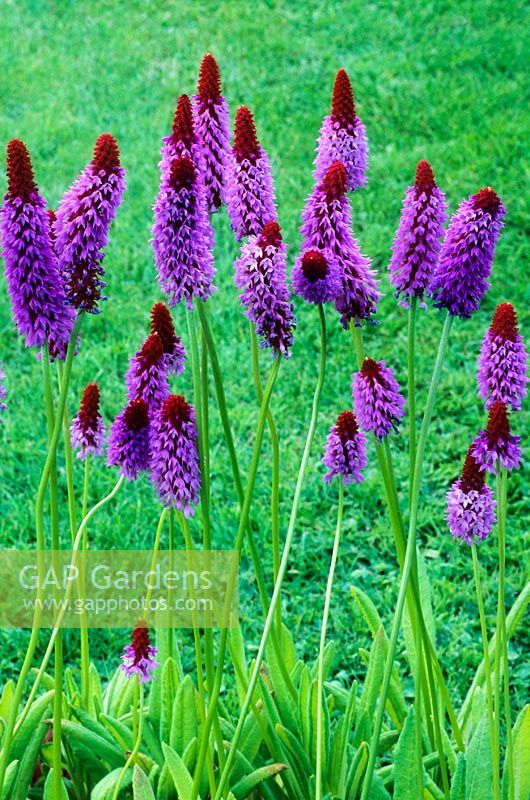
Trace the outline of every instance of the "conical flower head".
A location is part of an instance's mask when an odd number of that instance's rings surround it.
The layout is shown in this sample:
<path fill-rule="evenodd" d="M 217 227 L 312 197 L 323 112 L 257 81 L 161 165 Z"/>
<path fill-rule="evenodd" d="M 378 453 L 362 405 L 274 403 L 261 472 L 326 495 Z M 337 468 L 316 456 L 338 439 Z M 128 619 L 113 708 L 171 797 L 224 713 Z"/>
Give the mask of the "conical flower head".
<path fill-rule="evenodd" d="M 137 399 L 129 403 L 116 418 L 110 430 L 107 464 L 111 466 L 118 466 L 120 474 L 125 476 L 130 481 L 134 481 L 140 472 L 149 470 L 150 459 L 150 437 L 149 408 L 145 400 Z"/>
<path fill-rule="evenodd" d="M 167 368 L 164 356 L 163 344 L 160 335 L 155 332 L 148 337 L 140 349 L 130 360 L 130 365 L 126 377 L 127 392 L 128 400 L 142 399 L 147 403 L 150 409 L 158 408 L 169 394 L 169 386 L 167 376 Z"/>
<path fill-rule="evenodd" d="M 298 257 L 293 269 L 292 279 L 295 293 L 304 298 L 307 302 L 317 304 L 334 301 L 341 290 L 342 282 L 342 273 L 341 266 L 338 260 L 330 251 L 326 252 L 313 247 L 302 252 Z"/>
<path fill-rule="evenodd" d="M 471 445 L 466 456 L 461 477 L 452 486 L 447 496 L 447 504 L 446 517 L 449 528 L 454 538 L 459 538 L 471 546 L 476 540 L 481 541 L 488 537 L 495 523 L 495 510 L 496 502 L 492 491 L 485 483 L 484 473 L 474 456 L 474 445 Z"/>
<path fill-rule="evenodd" d="M 197 434 L 194 409 L 181 395 L 170 395 L 155 414 L 152 427 L 151 453 L 151 478 L 162 503 L 167 506 L 177 508 L 187 517 L 191 516 L 199 499 L 200 479 Z"/>
<path fill-rule="evenodd" d="M 154 206 L 153 245 L 155 260 L 160 284 L 171 306 L 184 300 L 188 308 L 193 308 L 193 298 L 207 299 L 214 291 L 213 233 L 207 211 L 202 183 L 199 179 L 197 170 L 189 157 L 178 157 L 172 164 L 168 178 L 162 185 Z"/>
<path fill-rule="evenodd" d="M 173 163 L 177 158 L 185 157 L 190 159 L 201 177 L 203 170 L 203 149 L 194 120 L 192 107 L 190 99 L 187 95 L 183 94 L 178 99 L 173 119 L 171 132 L 169 136 L 164 138 L 161 153 L 162 158 L 160 164 L 162 183 L 167 180 Z"/>
<path fill-rule="evenodd" d="M 447 207 L 445 196 L 437 186 L 430 164 L 426 161 L 420 161 L 417 166 L 414 186 L 407 187 L 405 194 L 399 226 L 392 248 L 393 253 L 390 265 L 390 282 L 395 288 L 397 296 L 404 295 L 403 305 L 407 306 L 410 299 L 415 296 L 421 301 L 431 282 L 438 263 Z"/>
<path fill-rule="evenodd" d="M 59 266 L 65 281 L 68 299 L 74 307 L 92 313 L 98 313 L 104 285 L 102 263 L 105 255 L 104 250 L 107 244 L 110 225 L 122 200 L 122 196 L 125 189 L 125 172 L 120 163 L 120 156 L 117 141 L 111 134 L 106 133 L 99 136 L 95 145 L 93 158 L 63 197 L 58 210 L 54 228 L 56 237 L 55 247 L 59 260 Z"/>
<path fill-rule="evenodd" d="M 159 302 L 154 304 L 151 311 L 150 324 L 152 334 L 156 333 L 160 338 L 163 349 L 165 366 L 168 372 L 177 375 L 184 371 L 186 352 L 180 337 L 176 335 L 174 326 L 170 311 L 164 303 Z"/>
<path fill-rule="evenodd" d="M 390 368 L 386 366 L 384 361 L 377 362 L 369 358 L 365 358 L 360 371 L 354 374 L 352 388 L 356 414 L 362 428 L 366 431 L 372 431 L 379 441 L 388 436 L 392 429 L 396 430 L 405 413 L 405 401 L 403 396 Z"/>
<path fill-rule="evenodd" d="M 500 401 L 494 401 L 490 408 L 487 426 L 486 430 L 480 431 L 473 444 L 473 454 L 476 461 L 482 469 L 495 473 L 500 465 L 509 471 L 520 466 L 521 458 L 520 437 L 512 435 L 510 431 L 510 425 L 506 405 Z"/>
<path fill-rule="evenodd" d="M 137 675 L 139 683 L 146 683 L 150 680 L 154 680 L 153 672 L 160 664 L 156 661 L 157 651 L 157 647 L 150 645 L 150 640 L 149 629 L 144 621 L 139 621 L 133 631 L 131 644 L 125 647 L 122 657 L 122 663 L 121 668 L 129 679 Z"/>
<path fill-rule="evenodd" d="M 226 201 L 225 186 L 227 165 L 230 155 L 230 125 L 228 103 L 221 93 L 221 82 L 219 68 L 214 56 L 208 53 L 203 58 L 201 63 L 197 93 L 193 99 L 194 119 L 198 137 L 202 145 L 203 173 L 207 206 L 210 213 L 214 212 Z"/>
<path fill-rule="evenodd" d="M 321 181 L 332 163 L 338 161 L 344 164 L 347 175 L 347 191 L 354 191 L 365 186 L 368 150 L 365 125 L 356 114 L 352 87 L 348 74 L 343 68 L 337 72 L 333 89 L 331 115 L 324 117 L 317 144 L 314 176 L 317 182 Z"/>
<path fill-rule="evenodd" d="M 288 357 L 293 340 L 293 330 L 295 322 L 286 279 L 286 246 L 283 242 L 280 226 L 275 220 L 265 225 L 260 234 L 250 236 L 248 241 L 242 245 L 240 257 L 235 261 L 235 282 L 237 287 L 242 290 L 240 297 L 246 316 L 256 327 L 256 335 L 262 339 L 261 346 L 272 348 L 273 352 Z"/>
<path fill-rule="evenodd" d="M 442 247 L 438 264 L 429 292 L 433 296 L 436 307 L 445 308 L 453 316 L 467 318 L 478 309 L 485 293 L 489 287 L 488 279 L 490 275 L 496 245 L 499 233 L 504 224 L 505 209 L 498 195 L 491 188 L 487 187 L 463 201 L 451 219 Z"/>
<path fill-rule="evenodd" d="M 7 396 L 7 393 L 5 383 L 5 375 L 2 364 L 0 361 L 0 424 L 3 420 L 3 412 L 5 412 L 7 408 L 5 401 Z"/>
<path fill-rule="evenodd" d="M 360 430 L 354 413 L 350 411 L 344 411 L 339 416 L 335 424 L 330 430 L 327 440 L 325 452 L 322 461 L 329 471 L 324 477 L 324 480 L 330 483 L 335 476 L 341 477 L 344 485 L 348 484 L 354 481 L 360 483 L 363 479 L 362 472 L 367 465 L 366 450 L 366 438 L 364 433 Z"/>
<path fill-rule="evenodd" d="M 71 427 L 72 448 L 79 450 L 77 457 L 84 460 L 88 455 L 99 456 L 103 454 L 105 439 L 105 426 L 100 411 L 100 391 L 97 383 L 91 382 L 85 387 L 77 416 L 73 419 Z"/>
<path fill-rule="evenodd" d="M 253 115 L 247 107 L 241 106 L 236 113 L 234 144 L 228 162 L 226 177 L 226 195 L 228 211 L 232 227 L 238 240 L 251 235 L 258 235 L 266 223 L 276 218 L 275 197 L 270 162 L 267 154 L 258 141 Z"/>
<path fill-rule="evenodd" d="M 483 339 L 479 361 L 478 378 L 479 395 L 485 402 L 486 408 L 490 408 L 496 400 L 501 401 L 514 410 L 520 410 L 522 399 L 526 398 L 528 378 L 528 359 L 526 349 L 518 328 L 516 311 L 510 303 L 500 303 L 496 310 L 491 325 Z"/>
<path fill-rule="evenodd" d="M 0 214 L 0 227 L 5 271 L 15 324 L 20 334 L 25 337 L 26 346 L 42 347 L 51 338 L 57 342 L 68 342 L 73 324 L 74 312 L 66 302 L 64 289 L 56 258 L 51 245 L 46 204 L 38 191 L 28 150 L 22 140 L 12 139 L 7 146 L 7 174 L 8 188 Z"/>

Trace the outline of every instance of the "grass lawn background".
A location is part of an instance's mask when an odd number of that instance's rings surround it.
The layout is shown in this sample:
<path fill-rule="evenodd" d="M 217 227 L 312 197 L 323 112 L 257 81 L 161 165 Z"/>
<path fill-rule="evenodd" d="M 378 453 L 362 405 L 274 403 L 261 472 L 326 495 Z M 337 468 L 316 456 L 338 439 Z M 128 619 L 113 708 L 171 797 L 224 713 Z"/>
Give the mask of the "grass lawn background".
<path fill-rule="evenodd" d="M 528 100 L 524 82 L 525 29 L 530 29 L 523 3 L 466 2 L 251 2 L 39 2 L 4 3 L 0 33 L 0 143 L 21 136 L 30 148 L 40 189 L 52 208 L 89 159 L 96 136 L 107 129 L 118 136 L 129 187 L 113 228 L 105 262 L 108 300 L 101 315 L 86 320 L 72 383 L 71 407 L 76 406 L 83 387 L 90 379 L 100 382 L 105 419 L 109 424 L 124 402 L 123 376 L 130 356 L 146 335 L 150 305 L 160 297 L 150 245 L 151 207 L 158 185 L 158 154 L 161 137 L 167 133 L 178 94 L 194 92 L 201 55 L 210 50 L 217 56 L 232 114 L 242 102 L 254 110 L 259 137 L 272 158 L 280 216 L 292 264 L 298 248 L 300 211 L 311 186 L 314 145 L 322 116 L 327 113 L 335 70 L 345 66 L 354 82 L 358 112 L 367 126 L 370 148 L 369 184 L 352 198 L 355 233 L 380 274 L 385 295 L 378 313 L 379 325 L 364 333 L 368 355 L 388 361 L 405 387 L 406 314 L 393 300 L 385 271 L 404 191 L 420 158 L 428 158 L 453 212 L 461 199 L 489 183 L 500 193 L 508 209 L 506 228 L 498 247 L 491 290 L 473 320 L 455 322 L 427 452 L 419 533 L 432 578 L 439 648 L 449 680 L 458 696 L 464 693 L 481 654 L 469 548 L 452 540 L 444 523 L 445 493 L 458 474 L 468 443 L 485 418 L 476 392 L 475 369 L 480 342 L 497 302 L 510 299 L 517 307 L 523 332 L 530 338 L 527 221 L 525 209 L 529 170 L 525 157 L 528 133 Z M 339 411 L 350 405 L 350 384 L 354 361 L 350 340 L 331 307 L 327 314 L 330 336 L 327 381 L 283 599 L 285 615 L 301 654 L 315 655 L 335 518 L 337 487 L 323 486 L 320 458 L 327 431 Z M 346 680 L 363 670 L 358 648 L 368 646 L 369 636 L 351 601 L 349 587 L 354 583 L 368 592 L 388 624 L 396 601 L 398 571 L 372 446 L 366 482 L 348 490 L 343 539 L 334 594 L 331 634 L 339 643 L 334 672 Z M 14 333 L 4 279 L 0 280 L 0 353 L 7 375 L 10 409 L 1 428 L 0 518 L 2 547 L 31 547 L 34 541 L 33 500 L 44 453 L 45 433 L 39 366 Z M 256 404 L 249 371 L 248 328 L 237 301 L 232 264 L 238 251 L 224 211 L 215 218 L 218 291 L 208 306 L 222 361 L 230 410 L 243 469 L 247 467 L 256 423 Z M 318 359 L 317 312 L 296 300 L 298 327 L 292 360 L 282 366 L 273 405 L 282 440 L 282 529 L 284 533 L 309 417 Z M 89 530 L 94 547 L 149 548 L 160 511 L 146 477 L 125 489 Z M 530 574 L 528 465 L 510 479 L 507 600 L 510 605 Z M 237 505 L 212 393 L 213 530 L 215 546 L 231 546 L 237 522 Z M 421 411 L 443 320 L 442 314 L 430 308 L 418 320 L 418 404 Z M 259 633 L 259 606 L 250 561 L 244 557 L 241 577 L 242 621 L 251 653 Z M 519 708 L 528 700 L 530 634 L 524 624 L 509 649 Z M 253 511 L 265 553 L 269 537 L 269 446 L 266 440 Z M 92 633 L 92 652 L 103 675 L 116 667 L 126 633 Z M 496 538 L 480 547 L 490 628 L 494 625 Z M 17 671 L 28 633 L 1 632 L 3 677 Z M 391 439 L 404 507 L 407 473 L 406 436 Z M 91 496 L 95 501 L 114 484 L 114 472 L 100 463 L 94 467 Z M 515 433 L 528 431 L 528 405 L 513 419 Z M 77 664 L 78 634 L 67 636 L 67 659 Z M 174 386 L 190 396 L 190 369 Z M 192 660 L 189 633 L 181 636 L 186 663 Z M 177 329 L 186 337 L 183 309 L 176 310 Z M 261 354 L 264 373 L 270 363 L 269 351 Z M 64 504 L 64 542 L 69 540 Z"/>

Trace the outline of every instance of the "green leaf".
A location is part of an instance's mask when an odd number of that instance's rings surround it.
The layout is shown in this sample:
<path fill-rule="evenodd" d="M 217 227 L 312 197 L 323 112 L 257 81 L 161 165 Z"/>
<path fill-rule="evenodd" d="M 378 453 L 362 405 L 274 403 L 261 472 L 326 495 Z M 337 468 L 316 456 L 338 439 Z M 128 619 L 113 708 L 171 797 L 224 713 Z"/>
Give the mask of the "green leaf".
<path fill-rule="evenodd" d="M 417 548 L 417 557 L 419 588 L 419 595 L 423 612 L 424 619 L 431 642 L 435 642 L 435 638 L 436 634 L 432 606 L 432 595 L 426 567 L 424 557 L 421 551 Z M 403 612 L 403 630 L 407 655 L 413 674 L 415 674 L 416 666 L 416 655 L 415 636 L 408 608 L 408 604 L 405 604 Z"/>
<path fill-rule="evenodd" d="M 168 658 L 165 663 L 162 676 L 161 699 L 160 736 L 161 742 L 169 742 L 173 711 L 173 704 L 180 682 L 176 664 L 172 658 Z"/>
<path fill-rule="evenodd" d="M 195 692 L 194 686 L 191 678 L 188 674 L 179 686 L 174 696 L 171 725 L 169 740 L 169 746 L 182 756 L 186 748 L 191 741 L 198 737 L 198 731 L 199 725 L 196 707 Z"/>
<path fill-rule="evenodd" d="M 358 720 L 363 719 L 363 729 L 367 726 L 371 736 L 371 723 L 383 679 L 385 659 L 385 651 L 386 647 L 384 631 L 382 625 L 378 630 L 372 644 L 367 671 L 358 709 Z M 363 735 L 363 738 L 368 739 L 368 736 Z M 356 734 L 356 744 L 358 741 Z"/>
<path fill-rule="evenodd" d="M 276 724 L 276 731 L 285 750 L 292 773 L 300 786 L 303 796 L 307 795 L 309 790 L 308 778 L 313 772 L 313 768 L 311 764 L 307 753 L 302 746 L 299 740 L 291 731 L 280 724 Z"/>
<path fill-rule="evenodd" d="M 13 740 L 10 755 L 13 760 L 18 760 L 19 764 L 11 795 L 12 800 L 26 800 L 35 766 L 44 736 L 48 728 L 48 723 L 43 720 L 48 715 L 54 692 L 49 692 L 34 701 L 25 719 Z"/>
<path fill-rule="evenodd" d="M 155 796 L 148 778 L 143 771 L 138 765 L 135 765 L 133 773 L 133 794 L 134 800 L 155 800 Z"/>
<path fill-rule="evenodd" d="M 480 722 L 470 742 L 466 752 L 465 800 L 486 800 L 492 797 L 492 789 L 493 783 L 489 731 L 486 714 Z"/>
<path fill-rule="evenodd" d="M 356 800 L 361 788 L 363 776 L 367 765 L 368 757 L 368 745 L 364 740 L 358 748 L 350 765 L 346 782 L 346 800 Z"/>
<path fill-rule="evenodd" d="M 43 800 L 69 800 L 67 791 L 62 780 L 61 781 L 61 795 L 58 799 L 55 794 L 54 779 L 54 771 L 52 767 L 49 772 L 46 779 L 44 789 L 43 796 Z"/>
<path fill-rule="evenodd" d="M 163 742 L 162 746 L 166 762 L 175 786 L 179 796 L 179 800 L 190 800 L 192 794 L 193 780 L 184 763 L 178 754 L 173 749 Z"/>
<path fill-rule="evenodd" d="M 7 767 L 5 774 L 4 783 L 2 794 L 2 800 L 4 800 L 9 796 L 11 788 L 15 778 L 19 762 L 20 761 L 16 760 L 10 763 Z"/>
<path fill-rule="evenodd" d="M 285 764 L 270 764 L 254 771 L 242 779 L 233 787 L 231 791 L 236 800 L 245 800 L 257 786 L 264 781 L 278 774 L 289 767 Z"/>
<path fill-rule="evenodd" d="M 73 749 L 80 747 L 84 751 L 88 750 L 94 757 L 108 763 L 113 769 L 124 765 L 125 761 L 125 755 L 121 749 L 115 744 L 110 742 L 98 734 L 76 723 L 63 719 L 62 722 L 62 731 L 66 739 Z"/>
<path fill-rule="evenodd" d="M 450 800 L 465 800 L 465 758 L 463 753 L 458 754 L 456 769 L 451 782 Z"/>
<path fill-rule="evenodd" d="M 122 772 L 121 768 L 114 770 L 102 778 L 93 789 L 91 795 L 91 800 L 110 800 L 113 792 Z M 129 769 L 121 781 L 120 788 L 124 788 L 130 785 L 132 778 L 132 773 Z"/>
<path fill-rule="evenodd" d="M 514 800 L 530 800 L 530 705 L 526 705 L 519 714 L 513 728 L 512 738 L 513 744 L 514 782 Z M 508 797 L 509 782 L 508 779 L 507 766 L 505 761 L 503 780 L 503 796 Z"/>
<path fill-rule="evenodd" d="M 394 800 L 408 800 L 421 795 L 423 788 L 423 781 L 420 789 L 419 782 L 422 766 L 417 764 L 416 728 L 414 708 L 410 708 L 396 748 L 394 772 Z"/>

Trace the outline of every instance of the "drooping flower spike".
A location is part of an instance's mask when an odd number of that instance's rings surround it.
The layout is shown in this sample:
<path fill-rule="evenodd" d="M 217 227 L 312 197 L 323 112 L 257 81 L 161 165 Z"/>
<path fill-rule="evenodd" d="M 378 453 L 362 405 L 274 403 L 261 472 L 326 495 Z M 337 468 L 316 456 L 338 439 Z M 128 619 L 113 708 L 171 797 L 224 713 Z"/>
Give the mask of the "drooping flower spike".
<path fill-rule="evenodd" d="M 200 479 L 197 434 L 194 409 L 181 395 L 170 395 L 155 414 L 152 426 L 151 451 L 151 478 L 162 503 L 168 507 L 173 507 L 181 511 L 187 517 L 193 515 L 195 506 L 199 501 Z"/>
<path fill-rule="evenodd" d="M 173 162 L 167 181 L 163 182 L 154 207 L 153 246 L 156 266 L 161 287 L 168 297 L 169 306 L 173 306 L 184 300 L 188 308 L 193 308 L 193 298 L 206 300 L 214 290 L 213 234 L 205 203 L 203 186 L 193 162 L 187 157 L 179 157 Z"/>
<path fill-rule="evenodd" d="M 390 368 L 386 366 L 384 361 L 377 362 L 369 358 L 365 358 L 360 371 L 354 374 L 352 388 L 356 415 L 361 427 L 366 431 L 372 431 L 379 441 L 388 436 L 392 429 L 396 430 L 405 413 L 405 401 L 403 396 Z"/>
<path fill-rule="evenodd" d="M 432 280 L 438 262 L 444 230 L 447 206 L 444 194 L 436 184 L 433 172 L 429 163 L 423 159 L 417 165 L 414 185 L 406 188 L 399 226 L 392 248 L 393 254 L 389 266 L 391 283 L 395 289 L 396 297 L 403 296 L 402 303 L 406 308 L 411 298 L 416 296 L 423 305 L 423 298 Z"/>
<path fill-rule="evenodd" d="M 196 130 L 202 146 L 203 166 L 203 173 L 207 206 L 210 213 L 217 211 L 225 201 L 225 175 L 230 152 L 230 125 L 228 104 L 221 92 L 221 82 L 219 68 L 216 60 L 212 54 L 208 53 L 203 58 L 201 63 L 197 93 L 193 98 L 193 107 Z"/>
<path fill-rule="evenodd" d="M 55 247 L 59 260 L 59 266 L 65 281 L 68 299 L 74 307 L 92 313 L 98 313 L 105 283 L 101 280 L 104 273 L 102 266 L 110 225 L 122 200 L 122 196 L 125 189 L 125 172 L 120 163 L 120 156 L 117 141 L 111 134 L 106 133 L 99 136 L 95 145 L 93 158 L 63 197 L 57 212 L 55 227 L 56 240 Z"/>
<path fill-rule="evenodd" d="M 169 388 L 163 344 L 160 335 L 155 332 L 147 338 L 141 348 L 130 360 L 130 365 L 126 376 L 127 396 L 129 401 L 140 399 L 144 400 L 151 410 L 159 407 L 164 400 L 169 394 Z"/>
<path fill-rule="evenodd" d="M 203 168 L 203 147 L 194 123 L 193 113 L 190 98 L 184 94 L 178 98 L 173 120 L 171 134 L 163 139 L 163 145 L 161 151 L 161 157 L 160 167 L 162 184 L 169 176 L 173 162 L 180 157 L 187 157 L 193 162 L 202 182 Z"/>
<path fill-rule="evenodd" d="M 0 424 L 3 420 L 3 412 L 5 412 L 7 408 L 5 401 L 7 396 L 7 392 L 5 384 L 5 374 L 2 365 L 0 361 Z"/>
<path fill-rule="evenodd" d="M 516 311 L 511 304 L 506 302 L 498 305 L 493 317 L 492 322 L 483 339 L 479 361 L 478 384 L 479 395 L 484 401 L 488 410 L 496 400 L 502 401 L 513 410 L 520 410 L 522 400 L 526 397 L 528 379 L 528 356 L 518 328 Z"/>
<path fill-rule="evenodd" d="M 496 502 L 492 490 L 485 483 L 485 473 L 477 462 L 474 455 L 474 445 L 471 445 L 466 456 L 461 476 L 452 486 L 447 496 L 447 505 L 446 516 L 449 528 L 454 538 L 458 538 L 471 545 L 476 541 L 484 540 L 489 536 L 496 520 L 495 513 Z"/>
<path fill-rule="evenodd" d="M 520 437 L 512 435 L 510 431 L 510 425 L 506 405 L 500 401 L 495 401 L 490 407 L 487 426 L 486 430 L 481 430 L 473 443 L 473 456 L 481 468 L 494 473 L 500 465 L 509 471 L 520 466 L 521 458 Z"/>
<path fill-rule="evenodd" d="M 293 288 L 296 294 L 302 297 L 307 302 L 317 304 L 334 301 L 340 292 L 342 284 L 342 273 L 341 266 L 338 260 L 330 251 L 325 252 L 314 248 L 306 250 L 299 255 L 295 263 L 292 274 Z"/>
<path fill-rule="evenodd" d="M 100 391 L 97 383 L 91 382 L 85 387 L 77 416 L 73 419 L 71 427 L 72 447 L 80 452 L 76 453 L 79 459 L 84 459 L 88 456 L 102 456 L 105 442 L 105 426 L 100 411 Z"/>
<path fill-rule="evenodd" d="M 45 201 L 38 191 L 28 150 L 21 140 L 13 139 L 7 145 L 7 189 L 0 215 L 0 224 L 5 271 L 15 324 L 20 334 L 25 337 L 26 346 L 42 347 L 51 337 L 57 342 L 68 343 L 75 315 L 73 309 L 67 304 L 63 285 L 56 258 L 51 246 Z"/>
<path fill-rule="evenodd" d="M 149 470 L 150 460 L 150 440 L 149 407 L 145 401 L 138 399 L 129 403 L 116 418 L 110 430 L 107 464 L 111 466 L 118 466 L 120 474 L 125 476 L 130 481 L 135 480 L 140 472 Z"/>
<path fill-rule="evenodd" d="M 259 143 L 252 113 L 247 107 L 241 106 L 236 113 L 234 143 L 228 162 L 226 177 L 226 195 L 228 211 L 232 227 L 238 240 L 251 235 L 258 235 L 266 223 L 276 218 L 275 197 L 270 163 L 268 155 Z"/>
<path fill-rule="evenodd" d="M 154 304 L 151 311 L 150 322 L 151 333 L 157 333 L 162 343 L 164 356 L 164 360 L 167 372 L 177 375 L 184 371 L 186 352 L 180 337 L 176 335 L 174 326 L 170 311 L 164 303 L 159 302 Z"/>
<path fill-rule="evenodd" d="M 442 247 L 438 264 L 429 292 L 434 299 L 435 306 L 446 309 L 453 316 L 467 318 L 478 309 L 485 293 L 489 287 L 488 279 L 490 275 L 496 245 L 499 233 L 504 224 L 505 209 L 500 198 L 491 187 L 487 187 L 463 201 L 451 219 Z"/>
<path fill-rule="evenodd" d="M 347 179 L 345 167 L 341 162 L 335 162 L 328 169 L 322 181 L 315 188 L 307 200 L 302 217 L 302 250 L 313 249 L 322 250 L 326 255 L 335 257 L 342 267 L 341 287 L 334 304 L 341 315 L 341 322 L 345 328 L 351 320 L 360 325 L 361 320 L 369 320 L 376 310 L 380 294 L 370 260 L 361 253 L 358 243 L 352 233 L 350 204 L 345 192 Z"/>
<path fill-rule="evenodd" d="M 251 235 L 248 241 L 242 245 L 240 257 L 235 261 L 235 281 L 237 288 L 242 289 L 241 300 L 247 317 L 256 326 L 256 335 L 262 339 L 261 346 L 271 348 L 274 353 L 288 357 L 293 340 L 293 330 L 295 322 L 286 279 L 286 246 L 283 242 L 280 226 L 275 220 L 265 225 L 259 235 Z"/>
<path fill-rule="evenodd" d="M 356 113 L 353 92 L 349 77 L 345 69 L 340 69 L 336 75 L 333 89 L 331 115 L 324 117 L 318 140 L 314 175 L 317 182 L 321 181 L 332 162 L 339 161 L 344 164 L 347 174 L 347 191 L 354 191 L 365 186 L 368 150 L 365 126 Z"/>
<path fill-rule="evenodd" d="M 133 631 L 131 644 L 124 648 L 121 667 L 128 678 L 137 676 L 140 683 L 146 683 L 154 679 L 153 671 L 160 665 L 156 660 L 157 652 L 157 648 L 150 644 L 149 630 L 145 621 L 139 621 Z"/>
<path fill-rule="evenodd" d="M 340 476 L 345 486 L 354 481 L 360 483 L 363 479 L 362 472 L 367 465 L 366 448 L 366 436 L 359 428 L 355 414 L 350 411 L 344 411 L 338 417 L 335 425 L 331 427 L 327 440 L 324 456 L 322 462 L 330 471 L 323 477 L 329 484 L 335 476 Z"/>

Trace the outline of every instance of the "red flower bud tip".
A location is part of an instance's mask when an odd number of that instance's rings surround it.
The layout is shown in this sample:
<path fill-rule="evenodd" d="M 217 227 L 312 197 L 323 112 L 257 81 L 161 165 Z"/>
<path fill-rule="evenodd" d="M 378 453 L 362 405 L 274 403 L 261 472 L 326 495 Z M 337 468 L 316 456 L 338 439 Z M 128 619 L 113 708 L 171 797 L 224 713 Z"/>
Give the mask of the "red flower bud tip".
<path fill-rule="evenodd" d="M 108 133 L 105 133 L 100 135 L 96 141 L 92 163 L 93 168 L 95 172 L 103 171 L 107 174 L 118 171 L 120 164 L 120 155 L 118 145 L 115 137 Z"/>
<path fill-rule="evenodd" d="M 301 267 L 304 274 L 312 283 L 322 279 L 326 276 L 328 268 L 327 260 L 324 254 L 317 250 L 307 250 L 302 257 Z"/>
<path fill-rule="evenodd" d="M 480 190 L 474 197 L 474 204 L 476 209 L 481 209 L 490 213 L 491 214 L 495 214 L 500 204 L 500 198 L 491 187 L 487 187 Z"/>
<path fill-rule="evenodd" d="M 188 157 L 184 156 L 172 161 L 169 179 L 169 183 L 172 188 L 177 191 L 183 188 L 189 189 L 193 186 L 195 179 L 195 168 L 191 160 Z"/>
<path fill-rule="evenodd" d="M 277 221 L 268 221 L 263 228 L 258 241 L 258 246 L 263 249 L 269 246 L 277 247 L 282 242 L 282 235 L 281 228 Z"/>
<path fill-rule="evenodd" d="M 191 407 L 182 395 L 169 395 L 162 405 L 161 414 L 162 419 L 169 422 L 174 428 L 178 430 L 182 424 L 190 419 L 191 411 Z"/>
<path fill-rule="evenodd" d="M 355 107 L 352 86 L 347 72 L 343 69 L 339 69 L 336 75 L 332 95 L 332 117 L 343 120 L 345 119 L 352 120 L 355 118 Z"/>
<path fill-rule="evenodd" d="M 162 341 L 158 333 L 152 333 L 145 341 L 140 352 L 140 358 L 144 367 L 148 368 L 157 364 L 163 356 L 163 348 Z"/>
<path fill-rule="evenodd" d="M 246 159 L 252 162 L 256 160 L 260 155 L 260 147 L 252 113 L 247 107 L 241 106 L 236 113 L 234 137 L 234 151 L 237 162 L 240 162 Z"/>
<path fill-rule="evenodd" d="M 179 96 L 172 124 L 172 132 L 175 140 L 183 143 L 189 150 L 194 140 L 194 133 L 192 111 L 191 103 L 189 98 L 186 94 Z"/>
<path fill-rule="evenodd" d="M 221 94 L 221 81 L 219 67 L 215 58 L 211 53 L 206 53 L 203 58 L 200 66 L 198 86 L 198 95 L 206 99 L 214 100 L 219 98 Z"/>
<path fill-rule="evenodd" d="M 343 443 L 353 440 L 358 433 L 359 429 L 356 417 L 354 413 L 350 411 L 344 411 L 339 416 L 336 423 L 337 432 L 340 438 Z"/>
<path fill-rule="evenodd" d="M 148 415 L 149 411 L 148 403 L 141 399 L 134 399 L 125 409 L 123 418 L 126 425 L 129 430 L 137 431 L 147 427 L 149 419 Z"/>
<path fill-rule="evenodd" d="M 174 326 L 170 311 L 164 303 L 159 302 L 153 305 L 151 312 L 151 333 L 157 333 L 162 342 L 164 353 L 173 353 L 174 347 L 178 339 L 176 335 Z"/>
<path fill-rule="evenodd" d="M 425 193 L 429 193 L 436 185 L 434 175 L 430 164 L 426 160 L 422 160 L 417 163 L 415 178 L 415 187 L 418 194 Z"/>
<path fill-rule="evenodd" d="M 481 470 L 473 454 L 473 445 L 471 445 L 467 453 L 462 470 L 460 482 L 460 488 L 467 493 L 473 490 L 479 491 L 485 486 L 485 472 Z"/>
<path fill-rule="evenodd" d="M 331 164 L 324 177 L 321 184 L 326 194 L 328 201 L 338 199 L 344 195 L 346 191 L 347 179 L 347 175 L 346 170 L 342 162 L 338 161 Z"/>
<path fill-rule="evenodd" d="M 26 202 L 30 199 L 31 195 L 38 191 L 37 185 L 35 181 L 33 168 L 28 150 L 24 142 L 18 139 L 12 139 L 7 146 L 7 170 L 8 194 L 14 198 L 19 198 Z"/>
<path fill-rule="evenodd" d="M 492 405 L 490 409 L 486 431 L 489 441 L 495 443 L 501 440 L 506 441 L 510 434 L 510 425 L 506 405 L 502 402 L 497 400 Z"/>
<path fill-rule="evenodd" d="M 509 302 L 504 302 L 498 305 L 494 314 L 490 328 L 493 335 L 497 335 L 506 340 L 514 342 L 517 338 L 519 332 L 517 322 L 517 315 L 513 306 Z"/>
<path fill-rule="evenodd" d="M 95 429 L 97 426 L 97 420 L 99 415 L 100 397 L 100 391 L 97 382 L 91 382 L 85 387 L 80 405 L 78 416 L 80 422 L 88 428 Z"/>
<path fill-rule="evenodd" d="M 374 360 L 370 358 L 365 358 L 361 368 L 361 372 L 363 376 L 370 380 L 378 380 L 380 376 L 381 369 L 379 364 Z"/>

